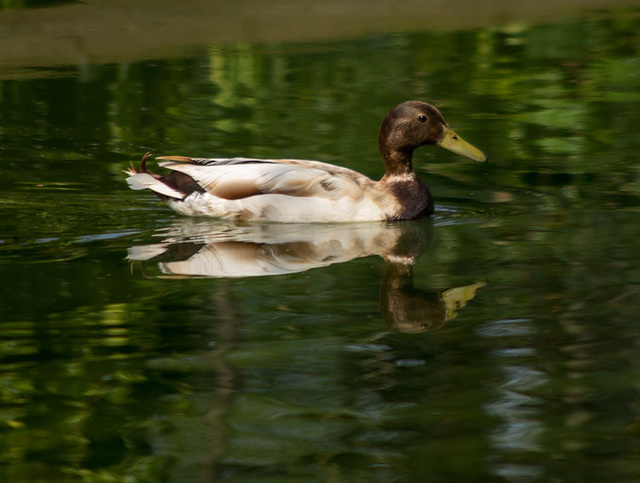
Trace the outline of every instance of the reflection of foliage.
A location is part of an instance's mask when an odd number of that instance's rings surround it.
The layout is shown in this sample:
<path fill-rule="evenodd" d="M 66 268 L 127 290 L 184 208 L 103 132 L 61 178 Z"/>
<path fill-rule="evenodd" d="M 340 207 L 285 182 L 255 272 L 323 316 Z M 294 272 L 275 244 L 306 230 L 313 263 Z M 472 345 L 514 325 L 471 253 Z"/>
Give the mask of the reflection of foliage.
<path fill-rule="evenodd" d="M 567 24 L 487 30 L 393 35 L 326 44 L 216 46 L 186 59 L 58 70 L 49 79 L 0 82 L 0 169 L 11 194 L 0 201 L 0 276 L 4 291 L 0 348 L 0 443 L 9 481 L 63 477 L 100 481 L 187 479 L 207 470 L 238 479 L 263 472 L 284 476 L 359 479 L 453 480 L 483 472 L 494 477 L 488 461 L 508 467 L 533 467 L 560 480 L 597 475 L 613 441 L 621 480 L 637 475 L 637 391 L 627 382 L 637 376 L 637 352 L 640 269 L 636 263 L 639 232 L 635 212 L 639 199 L 640 21 L 637 15 L 600 14 Z M 229 282 L 144 280 L 129 275 L 117 236 L 132 237 L 167 218 L 149 197 L 130 194 L 119 170 L 146 150 L 194 155 L 288 156 L 318 158 L 381 175 L 374 135 L 386 109 L 409 97 L 431 100 L 440 106 L 453 128 L 491 155 L 492 163 L 482 168 L 427 148 L 415 155 L 439 202 L 461 208 L 460 222 L 437 227 L 434 245 L 416 268 L 416 285 L 439 290 L 491 278 L 477 304 L 435 335 L 415 336 L 382 333 L 377 303 L 382 264 L 368 260 L 278 279 Z M 509 432 L 524 427 L 527 447 Z M 111 242 L 85 236 L 112 233 Z M 592 207 L 608 213 L 577 214 Z M 522 408 L 508 398 L 523 396 Z"/>
<path fill-rule="evenodd" d="M 67 3 L 73 3 L 79 0 L 0 0 L 0 10 L 17 9 L 34 8 L 51 7 Z"/>

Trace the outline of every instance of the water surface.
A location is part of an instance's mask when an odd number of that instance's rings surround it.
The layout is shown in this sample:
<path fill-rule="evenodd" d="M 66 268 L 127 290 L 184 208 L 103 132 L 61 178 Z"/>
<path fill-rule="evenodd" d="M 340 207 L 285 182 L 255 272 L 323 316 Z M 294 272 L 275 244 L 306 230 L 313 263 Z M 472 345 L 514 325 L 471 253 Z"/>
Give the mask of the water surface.
<path fill-rule="evenodd" d="M 525 21 L 373 33 L 303 41 L 223 42 L 175 47 L 163 55 L 81 64 L 11 64 L 0 79 L 0 175 L 4 195 L 0 201 L 0 473 L 5 481 L 634 481 L 640 476 L 638 407 L 640 276 L 637 241 L 640 237 L 640 61 L 640 17 L 636 9 L 583 12 L 541 24 Z M 375 135 L 385 113 L 398 102 L 416 98 L 439 106 L 452 128 L 491 157 L 484 166 L 433 147 L 416 151 L 415 167 L 434 193 L 438 214 L 433 220 L 348 227 L 252 225 L 181 219 L 148 193 L 128 191 L 121 171 L 145 152 L 203 156 L 299 157 L 341 164 L 378 178 L 382 172 Z"/>

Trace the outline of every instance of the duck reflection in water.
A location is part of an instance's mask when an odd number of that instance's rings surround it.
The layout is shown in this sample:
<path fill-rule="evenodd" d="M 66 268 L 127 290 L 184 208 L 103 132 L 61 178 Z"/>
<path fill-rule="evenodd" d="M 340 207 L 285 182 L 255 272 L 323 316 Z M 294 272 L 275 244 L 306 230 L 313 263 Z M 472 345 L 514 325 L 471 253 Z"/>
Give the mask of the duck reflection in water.
<path fill-rule="evenodd" d="M 440 327 L 457 315 L 457 311 L 465 306 L 487 282 L 479 282 L 439 292 L 428 292 L 414 287 L 413 266 L 430 245 L 433 229 L 431 220 L 388 223 L 337 224 L 241 224 L 233 222 L 191 219 L 182 219 L 168 227 L 157 231 L 155 235 L 163 239 L 159 243 L 130 247 L 127 259 L 135 261 L 144 262 L 156 260 L 162 278 L 237 278 L 291 274 L 369 256 L 377 255 L 385 260 L 386 266 L 380 290 L 380 311 L 389 329 L 410 333 L 420 332 Z"/>

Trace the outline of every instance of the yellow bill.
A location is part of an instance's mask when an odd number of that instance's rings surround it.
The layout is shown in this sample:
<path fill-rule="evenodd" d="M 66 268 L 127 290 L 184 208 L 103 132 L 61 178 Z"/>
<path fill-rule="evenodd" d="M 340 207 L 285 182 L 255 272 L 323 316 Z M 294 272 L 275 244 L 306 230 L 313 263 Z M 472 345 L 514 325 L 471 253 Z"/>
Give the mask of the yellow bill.
<path fill-rule="evenodd" d="M 478 162 L 487 162 L 487 157 L 482 152 L 475 147 L 464 140 L 448 127 L 444 125 L 444 135 L 442 139 L 438 144 L 442 147 L 464 157 L 466 157 Z"/>

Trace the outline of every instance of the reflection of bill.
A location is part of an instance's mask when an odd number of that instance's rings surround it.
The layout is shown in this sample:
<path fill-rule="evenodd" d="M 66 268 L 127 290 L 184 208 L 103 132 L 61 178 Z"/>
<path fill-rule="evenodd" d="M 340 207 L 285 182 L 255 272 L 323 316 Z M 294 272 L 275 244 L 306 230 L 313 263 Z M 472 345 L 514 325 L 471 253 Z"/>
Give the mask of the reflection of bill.
<path fill-rule="evenodd" d="M 243 224 L 206 220 L 184 219 L 157 233 L 163 239 L 159 243 L 131 247 L 128 251 L 128 260 L 145 262 L 155 258 L 162 278 L 232 278 L 282 275 L 299 272 L 374 255 L 382 257 L 387 262 L 380 293 L 380 310 L 389 328 L 404 332 L 419 332 L 439 327 L 456 316 L 458 310 L 464 307 L 486 283 L 480 282 L 439 292 L 426 292 L 413 287 L 413 266 L 430 244 L 432 231 L 430 220 L 418 222 L 346 224 L 325 225 L 315 224 Z"/>

